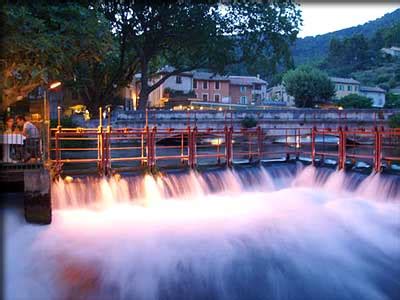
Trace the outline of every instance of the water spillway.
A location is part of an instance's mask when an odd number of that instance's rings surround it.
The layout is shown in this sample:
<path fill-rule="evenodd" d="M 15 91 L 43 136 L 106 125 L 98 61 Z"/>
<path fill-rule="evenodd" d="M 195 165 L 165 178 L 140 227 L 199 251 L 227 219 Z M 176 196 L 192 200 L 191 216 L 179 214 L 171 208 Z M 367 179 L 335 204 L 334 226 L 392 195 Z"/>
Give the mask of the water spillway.
<path fill-rule="evenodd" d="M 53 184 L 54 221 L 49 227 L 43 227 L 24 224 L 15 211 L 9 208 L 5 215 L 5 299 L 243 299 L 396 299 L 400 293 L 400 178 L 396 176 L 372 175 L 368 176 L 295 165 L 267 168 L 249 168 L 198 173 L 194 172 L 148 176 L 75 179 L 71 182 L 60 181 Z"/>

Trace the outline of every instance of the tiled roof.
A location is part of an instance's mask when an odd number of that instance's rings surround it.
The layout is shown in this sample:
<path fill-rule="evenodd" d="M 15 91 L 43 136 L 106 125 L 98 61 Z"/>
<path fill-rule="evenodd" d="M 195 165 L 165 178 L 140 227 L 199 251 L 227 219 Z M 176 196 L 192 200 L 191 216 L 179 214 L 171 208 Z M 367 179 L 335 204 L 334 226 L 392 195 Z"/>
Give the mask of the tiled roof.
<path fill-rule="evenodd" d="M 335 83 L 339 83 L 356 84 L 360 84 L 360 82 L 352 78 L 346 78 L 334 77 L 330 77 L 331 81 Z"/>
<path fill-rule="evenodd" d="M 253 76 L 229 76 L 230 83 L 233 85 L 252 85 L 256 83 L 261 84 L 267 84 L 267 82 L 257 77 Z"/>
<path fill-rule="evenodd" d="M 194 80 L 195 79 L 202 80 L 211 80 L 226 81 L 230 79 L 226 76 L 213 73 L 209 72 L 198 71 L 194 71 L 192 72 Z"/>
<path fill-rule="evenodd" d="M 163 67 L 157 71 L 157 73 L 162 74 L 166 73 L 170 73 L 176 70 L 174 67 L 166 65 L 166 66 Z M 182 76 L 192 76 L 192 72 L 183 72 L 178 75 Z"/>
<path fill-rule="evenodd" d="M 365 86 L 361 86 L 360 88 L 360 92 L 372 92 L 385 93 L 385 90 L 382 89 L 378 87 Z"/>

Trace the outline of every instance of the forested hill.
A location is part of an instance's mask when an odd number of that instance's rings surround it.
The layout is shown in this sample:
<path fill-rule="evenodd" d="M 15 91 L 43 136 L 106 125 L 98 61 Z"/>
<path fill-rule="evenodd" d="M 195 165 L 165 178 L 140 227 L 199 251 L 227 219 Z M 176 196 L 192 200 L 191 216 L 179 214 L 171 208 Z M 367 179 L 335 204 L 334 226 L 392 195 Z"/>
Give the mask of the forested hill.
<path fill-rule="evenodd" d="M 393 12 L 386 14 L 382 17 L 364 24 L 321 35 L 313 37 L 308 37 L 297 40 L 293 48 L 292 54 L 296 65 L 325 58 L 324 57 L 328 51 L 331 39 L 335 38 L 340 39 L 353 36 L 357 34 L 361 34 L 370 39 L 379 29 L 399 23 L 400 17 L 400 8 Z"/>

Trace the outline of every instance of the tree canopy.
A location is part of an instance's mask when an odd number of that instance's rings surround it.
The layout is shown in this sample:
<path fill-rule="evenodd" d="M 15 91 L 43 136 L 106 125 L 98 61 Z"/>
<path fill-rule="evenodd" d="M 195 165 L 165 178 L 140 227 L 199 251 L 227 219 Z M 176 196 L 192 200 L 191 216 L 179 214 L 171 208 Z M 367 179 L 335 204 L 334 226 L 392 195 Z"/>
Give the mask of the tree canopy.
<path fill-rule="evenodd" d="M 288 71 L 283 77 L 283 82 L 289 95 L 293 96 L 295 99 L 295 105 L 298 107 L 313 107 L 318 103 L 331 99 L 335 94 L 334 87 L 332 82 L 326 74 L 319 70 L 309 66 L 302 66 L 296 69 Z"/>
<path fill-rule="evenodd" d="M 109 103 L 119 89 L 125 87 L 133 80 L 135 73 L 141 73 L 140 108 L 146 108 L 149 93 L 158 87 L 169 77 L 180 72 L 201 68 L 206 68 L 214 72 L 224 72 L 229 65 L 240 63 L 258 65 L 262 61 L 266 68 L 271 68 L 283 60 L 290 61 L 289 45 L 296 37 L 301 20 L 298 5 L 291 1 L 263 1 L 254 3 L 237 1 L 227 2 L 211 1 L 196 3 L 190 1 L 154 2 L 106 0 L 62 2 L 52 1 L 20 1 L 15 4 L 5 4 L 3 11 L 4 27 L 3 44 L 4 52 L 1 58 L 2 73 L 4 79 L 1 84 L 3 99 L 6 105 L 26 95 L 35 88 L 53 80 L 62 80 L 64 85 L 76 90 L 86 100 L 86 104 L 92 107 Z M 155 82 L 148 80 L 165 65 L 172 67 Z"/>
<path fill-rule="evenodd" d="M 355 94 L 350 94 L 348 95 L 343 97 L 336 103 L 344 108 L 371 108 L 373 103 L 372 99 L 369 98 L 361 95 Z"/>
<path fill-rule="evenodd" d="M 400 109 L 400 95 L 394 94 L 392 93 L 388 93 L 386 96 L 385 104 L 385 108 L 395 108 Z"/>
<path fill-rule="evenodd" d="M 77 3 L 45 4 L 40 2 L 27 4 L 8 4 L 3 7 L 4 33 L 2 43 L 1 71 L 3 76 L 1 83 L 3 107 L 26 96 L 32 90 L 53 80 L 62 80 L 65 84 L 76 85 L 80 74 L 77 70 L 81 64 L 104 62 L 113 46 L 113 38 L 106 20 L 98 13 Z"/>
<path fill-rule="evenodd" d="M 182 72 L 199 68 L 206 68 L 215 72 L 223 72 L 227 66 L 241 62 L 253 63 L 260 58 L 274 66 L 282 57 L 288 56 L 289 46 L 297 34 L 300 21 L 300 12 L 296 4 L 290 1 L 258 2 L 227 2 L 223 5 L 218 1 L 212 1 L 197 3 L 186 1 L 146 4 L 134 1 L 103 1 L 101 5 L 97 6 L 111 22 L 116 35 L 119 41 L 119 57 L 120 61 L 130 60 L 126 67 L 132 70 L 138 68 L 141 75 L 141 84 L 139 104 L 140 109 L 146 107 L 149 93 L 158 87 L 169 77 Z M 150 84 L 148 79 L 156 73 L 163 64 L 171 66 L 170 71 L 164 73 L 159 80 Z"/>

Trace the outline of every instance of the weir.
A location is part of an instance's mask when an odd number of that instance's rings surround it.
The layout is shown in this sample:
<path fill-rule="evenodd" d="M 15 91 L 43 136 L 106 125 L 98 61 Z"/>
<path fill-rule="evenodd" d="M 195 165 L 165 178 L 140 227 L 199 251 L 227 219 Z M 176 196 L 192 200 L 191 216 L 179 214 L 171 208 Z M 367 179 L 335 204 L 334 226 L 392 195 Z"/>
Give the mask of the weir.
<path fill-rule="evenodd" d="M 360 161 L 370 166 L 373 171 L 378 172 L 383 170 L 400 168 L 397 164 L 400 160 L 400 130 L 394 129 L 372 128 L 373 129 L 323 128 L 312 127 L 308 128 L 264 129 L 260 127 L 236 130 L 227 126 L 222 130 L 190 128 L 183 130 L 171 128 L 167 129 L 149 128 L 113 128 L 108 125 L 105 129 L 101 125 L 97 128 L 64 128 L 60 126 L 51 130 L 49 153 L 50 161 L 58 172 L 73 172 L 74 168 L 80 170 L 85 163 L 85 169 L 103 175 L 110 175 L 116 172 L 133 170 L 145 167 L 151 171 L 163 167 L 185 167 L 195 168 L 200 165 L 224 164 L 229 167 L 236 163 L 270 162 L 283 159 L 288 161 L 292 159 L 307 160 L 314 165 L 327 163 L 336 165 L 339 170 L 354 166 Z"/>
<path fill-rule="evenodd" d="M 366 175 L 310 166 L 283 163 L 265 167 L 248 167 L 200 172 L 191 171 L 142 176 L 85 177 L 68 180 L 58 180 L 52 184 L 54 222 L 49 227 L 41 227 L 23 224 L 17 211 L 10 208 L 5 210 L 5 299 L 40 299 L 44 300 L 91 299 L 185 300 L 190 299 L 254 300 L 263 299 L 281 300 L 286 299 L 335 299 L 394 300 L 400 291 L 399 276 L 400 247 L 398 242 L 400 203 L 400 177 L 387 174 Z M 25 254 L 16 257 L 16 251 Z"/>

